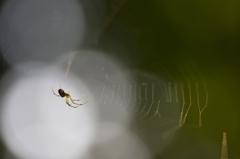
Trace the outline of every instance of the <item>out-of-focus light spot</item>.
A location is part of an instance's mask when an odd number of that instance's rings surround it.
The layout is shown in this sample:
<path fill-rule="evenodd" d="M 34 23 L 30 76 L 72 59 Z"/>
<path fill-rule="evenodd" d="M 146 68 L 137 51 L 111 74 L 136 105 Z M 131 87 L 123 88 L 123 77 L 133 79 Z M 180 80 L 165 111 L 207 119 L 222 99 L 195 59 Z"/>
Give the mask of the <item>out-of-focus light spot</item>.
<path fill-rule="evenodd" d="M 121 126 L 118 124 L 108 121 L 109 122 L 99 122 L 97 126 L 98 132 L 95 137 L 95 138 L 94 142 L 97 143 L 105 143 L 109 141 L 110 140 L 112 140 L 118 136 L 126 131 L 126 126 L 125 128 Z"/>
<path fill-rule="evenodd" d="M 72 86 L 80 85 L 81 89 L 77 88 L 71 91 L 72 98 L 79 98 L 85 93 L 90 100 L 87 105 L 85 105 L 76 109 L 70 107 L 65 103 L 65 99 L 57 97 L 52 93 L 52 88 L 56 82 L 64 76 L 64 73 L 58 70 L 38 64 L 31 64 L 31 69 L 12 83 L 11 80 L 11 75 L 5 77 L 5 79 L 2 83 L 2 85 L 9 86 L 2 101 L 1 117 L 2 133 L 2 137 L 8 148 L 19 158 L 34 159 L 75 158 L 80 157 L 85 154 L 91 145 L 95 131 L 95 121 L 97 117 L 97 111 L 96 102 L 84 82 L 83 82 L 78 78 L 70 79 L 68 84 L 65 83 L 62 87 L 67 93 Z"/>
<path fill-rule="evenodd" d="M 23 1 L 18 1 L 10 0 L 6 2 L 3 8 L 0 20 L 0 32 L 1 38 L 0 45 L 2 49 L 0 50 L 6 55 L 5 57 L 9 63 L 15 65 L 20 63 L 24 61 L 35 60 L 43 60 L 45 61 L 53 59 L 69 50 L 81 45 L 84 37 L 85 23 L 83 10 L 81 7 L 80 3 L 74 0 L 70 0 L 66 1 L 62 0 L 54 1 L 56 0 L 49 0 L 33 1 L 29 0 Z"/>
<path fill-rule="evenodd" d="M 138 158 L 149 158 L 149 153 L 143 142 L 134 134 L 130 131 L 129 127 L 131 116 L 126 108 L 126 104 L 128 104 L 128 98 L 121 98 L 117 104 L 116 99 L 117 97 L 115 89 L 115 96 L 110 96 L 106 101 L 106 95 L 113 94 L 113 88 L 121 85 L 121 89 L 128 89 L 131 84 L 135 82 L 130 72 L 125 72 L 126 69 L 116 60 L 107 56 L 100 52 L 83 50 L 74 52 L 67 78 L 65 78 L 67 65 L 71 54 L 67 54 L 58 58 L 49 66 L 44 63 L 25 63 L 14 68 L 15 72 L 5 76 L 0 86 L 5 91 L 2 95 L 1 102 L 2 107 L 1 112 L 1 134 L 4 142 L 8 148 L 17 158 L 35 159 L 74 158 L 116 158 L 120 156 L 131 159 Z M 66 104 L 65 99 L 55 96 L 52 91 L 53 86 L 56 94 L 61 85 L 62 89 L 67 93 L 72 86 L 73 88 L 70 94 L 73 99 L 79 99 L 84 94 L 83 102 L 89 99 L 87 104 L 76 109 L 70 107 Z M 105 92 L 103 102 L 99 103 L 103 87 Z M 134 93 L 126 94 L 127 96 Z"/>
<path fill-rule="evenodd" d="M 103 141 L 102 139 L 96 139 L 94 145 L 90 151 L 84 158 L 91 159 L 96 159 L 94 158 L 103 159 L 123 158 L 126 159 L 147 159 L 151 158 L 149 150 L 147 148 L 136 135 L 130 132 L 129 129 L 124 128 L 119 125 L 111 123 L 112 124 L 106 123 L 104 125 L 105 129 L 107 125 L 108 129 L 112 128 L 114 130 L 111 132 L 101 132 L 99 133 L 105 136 L 105 135 L 109 135 L 108 139 Z M 114 131 L 119 131 L 117 132 Z"/>

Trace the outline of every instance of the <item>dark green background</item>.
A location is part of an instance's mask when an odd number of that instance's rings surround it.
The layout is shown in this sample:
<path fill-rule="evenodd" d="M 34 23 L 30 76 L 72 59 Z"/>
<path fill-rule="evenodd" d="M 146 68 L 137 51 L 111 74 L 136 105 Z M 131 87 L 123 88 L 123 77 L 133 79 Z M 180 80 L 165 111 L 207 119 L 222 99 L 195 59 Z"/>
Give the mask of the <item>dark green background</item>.
<path fill-rule="evenodd" d="M 239 91 L 240 49 L 240 1 L 234 0 L 229 1 L 205 0 L 187 0 L 183 1 L 173 0 L 151 0 L 147 1 L 139 0 L 128 0 L 121 9 L 106 29 L 99 46 L 110 51 L 133 68 L 136 66 L 141 69 L 156 73 L 163 72 L 168 76 L 172 77 L 178 81 L 188 82 L 193 83 L 205 79 L 208 88 L 209 96 L 209 104 L 202 114 L 203 126 L 201 129 L 195 129 L 184 128 L 176 140 L 167 149 L 163 154 L 155 156 L 158 158 L 220 158 L 222 137 L 222 132 L 227 132 L 229 154 L 229 158 L 240 158 L 240 105 Z M 195 116 L 190 114 L 188 120 L 197 122 L 197 111 Z M 204 100 L 199 101 L 203 107 Z M 108 1 L 109 7 L 112 1 Z"/>

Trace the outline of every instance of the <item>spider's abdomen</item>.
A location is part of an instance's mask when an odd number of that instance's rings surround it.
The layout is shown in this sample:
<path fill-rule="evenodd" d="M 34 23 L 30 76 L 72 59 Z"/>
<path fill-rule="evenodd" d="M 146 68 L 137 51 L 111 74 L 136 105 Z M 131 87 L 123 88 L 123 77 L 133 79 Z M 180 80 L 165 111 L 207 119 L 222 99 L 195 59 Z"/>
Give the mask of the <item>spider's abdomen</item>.
<path fill-rule="evenodd" d="M 61 89 L 59 89 L 58 92 L 61 97 L 65 97 L 65 92 Z"/>

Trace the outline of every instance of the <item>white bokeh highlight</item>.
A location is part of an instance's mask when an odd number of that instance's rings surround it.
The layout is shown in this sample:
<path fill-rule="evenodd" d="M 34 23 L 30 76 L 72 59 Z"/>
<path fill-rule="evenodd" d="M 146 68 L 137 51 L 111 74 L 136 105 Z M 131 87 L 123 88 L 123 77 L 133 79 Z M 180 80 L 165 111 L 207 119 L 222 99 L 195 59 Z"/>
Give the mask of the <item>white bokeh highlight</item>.
<path fill-rule="evenodd" d="M 0 20 L 0 35 L 1 37 L 0 42 L 1 50 L 6 59 L 10 64 L 14 65 L 22 63 L 23 61 L 36 60 L 48 61 L 54 59 L 63 54 L 67 51 L 80 46 L 83 42 L 86 24 L 85 23 L 85 16 L 80 2 L 73 0 L 48 0 L 34 1 L 28 0 L 22 1 L 9 0 L 5 4 L 1 13 Z"/>
<path fill-rule="evenodd" d="M 32 159 L 63 159 L 88 158 L 96 155 L 102 158 L 109 159 L 120 154 L 125 152 L 126 158 L 148 158 L 149 154 L 148 150 L 141 141 L 129 128 L 131 116 L 125 109 L 117 112 L 110 108 L 110 104 L 105 107 L 98 102 L 101 96 L 102 87 L 98 86 L 102 84 L 106 75 L 114 74 L 114 78 L 110 77 L 106 79 L 105 84 L 112 82 L 121 82 L 121 84 L 129 85 L 129 81 L 132 81 L 131 76 L 125 74 L 120 70 L 124 69 L 119 62 L 107 56 L 100 52 L 86 51 L 75 52 L 71 67 L 67 77 L 65 78 L 68 59 L 70 54 L 58 57 L 51 65 L 41 62 L 34 62 L 24 63 L 11 70 L 4 78 L 1 82 L 0 88 L 5 90 L 1 97 L 1 133 L 2 139 L 10 152 L 17 158 Z M 70 94 L 73 99 L 79 99 L 84 94 L 83 102 L 89 99 L 88 103 L 75 109 L 67 105 L 64 98 L 56 97 L 51 90 L 54 86 L 56 95 L 61 83 L 62 90 L 66 92 L 73 88 Z M 110 154 L 101 157 L 99 155 L 107 152 L 111 150 Z M 138 155 L 133 153 L 139 149 Z M 126 103 L 128 99 L 124 100 L 120 100 Z"/>
<path fill-rule="evenodd" d="M 5 96 L 2 102 L 3 108 L 1 109 L 2 115 L 2 136 L 5 142 L 12 152 L 19 157 L 28 159 L 37 158 L 35 159 L 74 158 L 79 157 L 84 154 L 91 145 L 94 133 L 95 133 L 95 124 L 97 116 L 96 112 L 97 108 L 93 109 L 95 101 L 94 99 L 89 101 L 88 105 L 80 107 L 77 109 L 69 107 L 65 102 L 65 98 L 60 98 L 53 95 L 50 84 L 54 87 L 54 83 L 61 77 L 61 72 L 54 69 L 54 72 L 46 66 L 39 69 L 33 67 L 34 69 L 12 84 Z M 83 82 L 82 82 L 76 78 L 70 83 L 74 85 L 77 83 L 81 85 L 81 90 L 72 90 L 73 97 L 80 98 L 84 93 L 91 97 L 91 94 Z M 63 88 L 69 88 L 72 86 L 64 84 Z"/>
<path fill-rule="evenodd" d="M 94 158 L 103 159 L 112 159 L 116 158 L 123 159 L 149 159 L 151 158 L 151 154 L 147 147 L 144 144 L 138 137 L 138 136 L 125 127 L 122 127 L 121 125 L 114 123 L 109 122 L 107 123 L 101 123 L 103 127 L 100 131 L 99 136 L 95 141 L 94 139 L 94 144 L 90 152 L 83 157 L 86 159 L 96 159 Z M 100 135 L 105 136 L 104 140 L 100 139 Z M 116 134 L 113 138 L 112 134 Z M 107 133 L 106 130 L 110 130 Z"/>

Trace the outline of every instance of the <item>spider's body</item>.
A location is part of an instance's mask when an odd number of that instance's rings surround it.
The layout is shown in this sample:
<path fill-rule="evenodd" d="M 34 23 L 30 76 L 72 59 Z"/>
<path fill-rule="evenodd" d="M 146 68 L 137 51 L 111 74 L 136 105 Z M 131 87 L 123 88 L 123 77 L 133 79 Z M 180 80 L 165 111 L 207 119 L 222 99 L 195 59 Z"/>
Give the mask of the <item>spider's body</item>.
<path fill-rule="evenodd" d="M 59 94 L 62 98 L 66 96 L 66 95 L 69 96 L 69 94 L 65 93 L 64 90 L 60 89 L 58 91 Z"/>
<path fill-rule="evenodd" d="M 77 100 L 73 100 L 70 95 L 71 88 L 69 92 L 70 93 L 65 93 L 63 89 L 60 88 L 58 91 L 59 95 L 58 95 L 54 93 L 54 89 L 52 87 L 53 94 L 59 97 L 60 97 L 64 98 L 65 96 L 66 105 L 67 103 L 70 107 L 77 108 L 77 107 L 85 104 L 89 101 L 87 100 L 85 103 L 81 104 L 83 102 L 78 103 L 80 104 L 73 102 L 75 101 L 79 101 L 83 98 L 84 94 L 83 94 L 81 98 Z M 69 103 L 68 99 L 69 97 L 72 103 L 70 104 L 70 103 Z M 70 105 L 73 104 L 77 105 L 78 106 L 74 106 Z M 60 86 L 61 88 L 61 85 Z"/>

